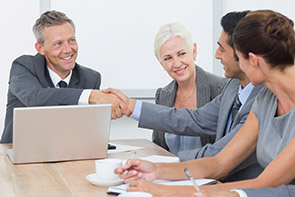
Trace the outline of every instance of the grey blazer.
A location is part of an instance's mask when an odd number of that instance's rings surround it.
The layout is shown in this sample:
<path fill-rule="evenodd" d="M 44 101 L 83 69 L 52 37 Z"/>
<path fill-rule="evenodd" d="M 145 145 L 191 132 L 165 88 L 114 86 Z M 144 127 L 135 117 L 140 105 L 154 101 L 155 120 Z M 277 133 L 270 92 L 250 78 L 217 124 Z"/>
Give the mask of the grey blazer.
<path fill-rule="evenodd" d="M 195 81 L 197 89 L 196 88 L 197 94 L 197 108 L 201 107 L 213 99 L 220 94 L 228 80 L 227 78 L 220 77 L 211 73 L 205 71 L 200 67 L 196 65 L 195 67 L 196 71 L 196 76 Z M 155 101 L 156 104 L 165 105 L 163 106 L 173 107 L 175 102 L 176 94 L 178 87 L 177 81 L 173 80 L 173 81 L 163 88 L 158 88 L 156 92 Z M 152 136 L 153 142 L 160 146 L 169 151 L 169 148 L 166 143 L 165 136 L 165 132 L 160 131 L 155 129 Z M 216 136 L 201 136 L 201 145 L 199 146 L 204 146 L 205 144 L 214 142 Z M 199 137 L 198 135 L 193 137 Z"/>
<path fill-rule="evenodd" d="M 216 135 L 215 142 L 214 144 L 208 144 L 200 149 L 188 151 L 184 154 L 179 153 L 179 156 L 182 161 L 196 158 L 200 158 L 213 156 L 220 152 L 239 130 L 245 122 L 251 109 L 251 108 L 256 96 L 264 85 L 261 85 L 254 87 L 246 102 L 235 118 L 230 133 L 223 137 L 227 122 L 227 121 L 235 96 L 238 91 L 240 83 L 238 79 L 231 79 L 226 85 L 220 95 L 202 107 L 195 110 L 181 109 L 177 109 L 143 102 L 142 106 L 141 115 L 139 121 L 139 127 L 159 130 L 159 131 L 191 136 L 195 135 L 199 136 L 210 135 Z M 254 178 L 261 173 L 262 169 L 259 165 L 256 158 L 256 154 L 254 153 L 239 166 L 223 179 L 223 181 L 230 181 Z"/>
<path fill-rule="evenodd" d="M 54 87 L 54 86 L 49 75 L 44 56 L 38 54 L 34 56 L 25 55 L 18 58 L 13 62 L 10 72 L 9 85 L 7 100 L 5 123 L 4 129 L 0 143 L 12 143 L 13 109 L 17 107 L 45 106 L 62 105 L 73 105 L 77 104 L 83 89 L 99 89 L 101 81 L 101 77 L 100 73 L 85 67 L 76 64 L 74 70 L 73 68 L 71 79 L 69 84 L 69 88 L 59 89 Z"/>
<path fill-rule="evenodd" d="M 295 185 L 283 185 L 277 188 L 269 188 L 251 189 L 243 189 L 246 193 L 248 197 L 295 197 Z"/>

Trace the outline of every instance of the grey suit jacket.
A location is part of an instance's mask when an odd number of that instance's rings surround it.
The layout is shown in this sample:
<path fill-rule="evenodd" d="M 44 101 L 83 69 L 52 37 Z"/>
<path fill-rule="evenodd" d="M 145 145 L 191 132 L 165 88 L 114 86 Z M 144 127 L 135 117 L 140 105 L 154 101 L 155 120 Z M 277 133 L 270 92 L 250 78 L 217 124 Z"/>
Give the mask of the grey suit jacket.
<path fill-rule="evenodd" d="M 197 158 L 208 157 L 213 156 L 220 152 L 239 130 L 245 122 L 251 109 L 253 103 L 257 94 L 264 85 L 254 87 L 246 102 L 237 115 L 232 125 L 232 129 L 228 135 L 224 136 L 223 137 L 226 126 L 229 113 L 240 84 L 239 79 L 231 79 L 224 88 L 221 94 L 219 95 L 213 100 L 202 107 L 195 110 L 181 109 L 170 108 L 165 106 L 151 104 L 143 102 L 142 106 L 141 115 L 139 121 L 139 127 L 159 130 L 182 135 L 196 135 L 200 136 L 207 135 L 216 135 L 215 143 L 206 145 L 200 149 L 187 152 L 187 155 L 182 155 L 179 153 L 180 160 L 187 160 Z M 223 179 L 223 181 L 230 181 L 254 178 L 261 173 L 262 169 L 259 165 L 256 158 L 256 154 L 254 153 L 239 166 Z"/>
<path fill-rule="evenodd" d="M 270 188 L 252 189 L 243 189 L 246 193 L 248 197 L 295 197 L 295 185 L 283 185 L 277 188 Z"/>
<path fill-rule="evenodd" d="M 44 56 L 38 54 L 34 56 L 25 55 L 18 58 L 13 62 L 10 72 L 9 85 L 7 100 L 7 104 L 4 131 L 2 135 L 1 143 L 12 143 L 13 109 L 17 107 L 45 106 L 62 105 L 73 105 L 77 104 L 83 89 L 99 89 L 101 81 L 101 77 L 100 73 L 85 67 L 76 64 L 74 70 L 73 68 L 71 79 L 69 84 L 69 88 L 59 89 L 55 88 L 49 75 Z"/>
<path fill-rule="evenodd" d="M 228 80 L 227 78 L 223 78 L 213 74 L 205 71 L 200 67 L 196 65 L 196 76 L 195 80 L 197 89 L 196 88 L 197 94 L 197 108 L 201 107 L 213 99 L 220 94 Z M 175 99 L 178 86 L 177 81 L 173 80 L 173 81 L 163 88 L 157 89 L 155 99 L 155 103 L 158 104 L 170 107 L 174 106 Z M 165 140 L 165 132 L 157 131 L 159 130 L 154 130 L 152 136 L 153 142 L 167 150 L 169 150 Z M 215 136 L 202 136 L 201 139 L 202 147 L 206 144 L 215 140 Z"/>

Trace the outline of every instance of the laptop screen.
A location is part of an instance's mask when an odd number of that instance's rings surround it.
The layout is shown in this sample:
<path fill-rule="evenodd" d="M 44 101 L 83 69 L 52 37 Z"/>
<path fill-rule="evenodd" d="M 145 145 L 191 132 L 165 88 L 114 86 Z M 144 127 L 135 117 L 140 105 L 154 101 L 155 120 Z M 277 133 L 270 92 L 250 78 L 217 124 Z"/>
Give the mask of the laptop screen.
<path fill-rule="evenodd" d="M 88 105 L 37 107 L 14 108 L 14 114 L 13 137 L 13 151 L 12 162 L 17 163 L 45 162 L 71 160 L 106 158 L 107 152 L 109 137 L 112 104 L 105 104 L 103 105 Z"/>

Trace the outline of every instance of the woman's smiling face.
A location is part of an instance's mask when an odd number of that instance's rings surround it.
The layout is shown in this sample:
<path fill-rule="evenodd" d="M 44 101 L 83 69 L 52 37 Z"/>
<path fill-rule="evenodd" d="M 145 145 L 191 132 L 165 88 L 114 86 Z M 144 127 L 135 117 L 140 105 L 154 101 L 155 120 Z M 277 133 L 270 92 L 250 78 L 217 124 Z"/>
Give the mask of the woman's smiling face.
<path fill-rule="evenodd" d="M 184 81 L 188 80 L 191 76 L 193 76 L 195 69 L 194 59 L 196 56 L 196 46 L 195 44 L 193 50 L 189 47 L 188 46 L 184 39 L 181 38 L 177 36 L 178 37 L 173 37 L 166 41 L 160 48 L 160 62 L 163 67 L 172 78 L 177 81 Z"/>

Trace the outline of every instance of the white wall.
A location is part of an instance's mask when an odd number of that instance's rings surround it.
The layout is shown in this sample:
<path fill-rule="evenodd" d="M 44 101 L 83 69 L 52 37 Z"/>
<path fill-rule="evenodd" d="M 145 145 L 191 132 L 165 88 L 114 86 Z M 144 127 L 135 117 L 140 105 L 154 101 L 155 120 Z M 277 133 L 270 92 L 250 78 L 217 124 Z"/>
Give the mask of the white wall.
<path fill-rule="evenodd" d="M 290 18 L 294 21 L 295 19 L 295 14 L 294 10 L 295 6 L 295 1 L 293 0 L 246 0 L 242 1 L 232 0 L 223 0 L 223 14 L 225 14 L 228 12 L 233 11 L 252 10 L 265 9 L 269 9 L 277 11 L 285 15 Z"/>
<path fill-rule="evenodd" d="M 69 0 L 51 0 L 51 9 L 59 10 L 66 13 L 75 23 L 77 31 L 77 38 L 80 49 L 77 61 L 81 64 L 95 69 L 101 72 L 103 77 L 102 88 L 113 87 L 124 89 L 155 89 L 159 87 L 164 86 L 172 80 L 159 64 L 154 55 L 153 44 L 154 38 L 161 25 L 172 22 L 177 22 L 184 25 L 191 31 L 193 39 L 197 44 L 198 48 L 198 53 L 196 62 L 206 70 L 213 72 L 213 56 L 214 58 L 212 37 L 213 27 L 213 0 L 177 0 L 114 0 L 110 1 L 86 0 L 81 1 Z"/>
<path fill-rule="evenodd" d="M 39 16 L 39 0 L 8 0 L 10 1 L 1 0 L 0 3 L 1 10 L 0 15 L 0 22 L 1 26 L 0 35 L 0 52 L 1 56 L 0 77 L 0 136 L 2 133 L 3 121 L 5 115 L 6 103 L 6 99 L 8 83 L 9 72 L 11 65 L 12 61 L 17 57 L 23 54 L 34 54 L 35 52 L 34 46 L 35 40 L 31 29 L 35 21 Z"/>

